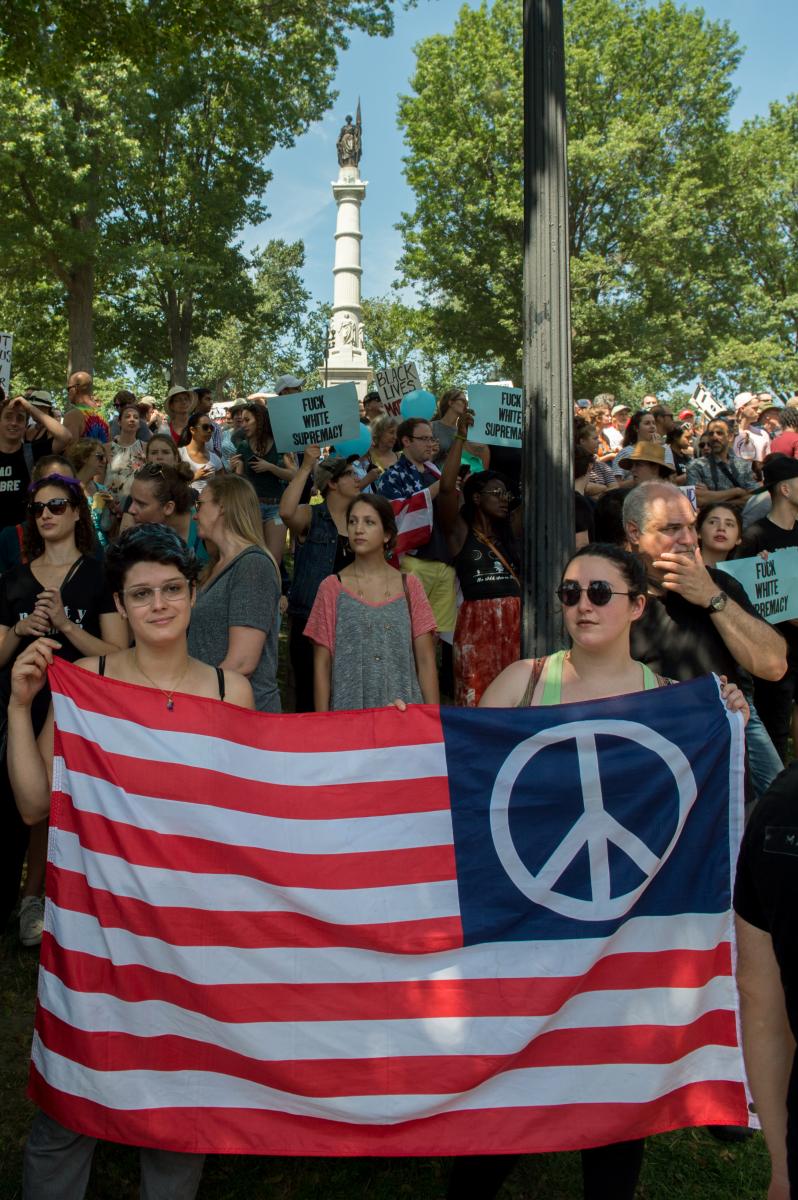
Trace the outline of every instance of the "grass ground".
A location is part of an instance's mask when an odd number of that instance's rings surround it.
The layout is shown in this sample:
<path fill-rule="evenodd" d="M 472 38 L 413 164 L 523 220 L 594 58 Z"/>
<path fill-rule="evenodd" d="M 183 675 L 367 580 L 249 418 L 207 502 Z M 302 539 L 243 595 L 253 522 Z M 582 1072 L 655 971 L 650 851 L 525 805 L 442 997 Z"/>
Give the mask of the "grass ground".
<path fill-rule="evenodd" d="M 200 1200 L 444 1200 L 448 1168 L 448 1159 L 302 1159 L 233 1157 L 209 1157 L 199 1195 Z M 649 1139 L 638 1195 L 639 1200 L 765 1200 L 769 1164 L 761 1136 L 734 1146 L 719 1144 L 702 1130 L 688 1130 Z M 34 1109 L 25 1095 L 36 986 L 37 952 L 20 947 L 13 924 L 0 940 L 0 1200 L 20 1200 L 21 1153 Z M 501 1200 L 579 1200 L 581 1193 L 578 1154 L 561 1154 L 525 1159 L 508 1180 Z M 135 1151 L 105 1144 L 97 1152 L 87 1200 L 134 1200 L 138 1195 L 138 1165 Z M 288 696 L 285 634 L 281 635 L 280 682 L 283 697 Z"/>

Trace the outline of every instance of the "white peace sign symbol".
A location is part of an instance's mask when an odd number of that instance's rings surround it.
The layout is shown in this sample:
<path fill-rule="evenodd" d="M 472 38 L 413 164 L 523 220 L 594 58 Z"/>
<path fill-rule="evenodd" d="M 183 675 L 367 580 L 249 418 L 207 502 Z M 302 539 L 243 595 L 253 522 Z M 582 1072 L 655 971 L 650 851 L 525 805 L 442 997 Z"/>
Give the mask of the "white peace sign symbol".
<path fill-rule="evenodd" d="M 628 912 L 649 882 L 669 858 L 697 796 L 697 788 L 691 765 L 679 747 L 645 725 L 616 719 L 567 723 L 548 728 L 518 744 L 504 761 L 496 777 L 490 803 L 491 832 L 498 857 L 512 882 L 527 898 L 564 916 L 590 921 L 614 920 Z M 509 817 L 511 793 L 521 771 L 540 750 L 569 739 L 576 742 L 584 810 L 536 875 L 526 867 L 516 849 L 511 834 Z M 679 802 L 678 820 L 673 836 L 661 857 L 604 809 L 596 739 L 600 734 L 618 737 L 650 750 L 661 758 L 676 782 Z M 635 889 L 612 898 L 608 847 L 610 842 L 620 848 L 646 876 Z M 591 888 L 590 901 L 553 891 L 555 884 L 585 845 L 588 851 Z"/>

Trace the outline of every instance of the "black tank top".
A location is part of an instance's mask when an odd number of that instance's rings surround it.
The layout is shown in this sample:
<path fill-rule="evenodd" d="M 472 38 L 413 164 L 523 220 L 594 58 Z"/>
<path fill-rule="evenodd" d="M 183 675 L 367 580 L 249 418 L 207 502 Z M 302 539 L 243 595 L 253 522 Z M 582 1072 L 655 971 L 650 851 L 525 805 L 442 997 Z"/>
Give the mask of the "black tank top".
<path fill-rule="evenodd" d="M 464 545 L 453 561 L 454 566 L 465 600 L 493 599 L 511 596 L 520 596 L 519 584 L 507 567 L 487 545 L 476 537 L 473 531 L 469 530 Z M 497 546 L 508 563 L 512 561 L 504 548 Z"/>
<path fill-rule="evenodd" d="M 215 667 L 216 672 L 219 692 L 219 699 L 224 702 L 225 696 L 225 689 L 224 672 L 220 667 Z M 99 657 L 98 663 L 99 667 L 99 676 L 105 676 L 106 656 L 104 655 Z"/>

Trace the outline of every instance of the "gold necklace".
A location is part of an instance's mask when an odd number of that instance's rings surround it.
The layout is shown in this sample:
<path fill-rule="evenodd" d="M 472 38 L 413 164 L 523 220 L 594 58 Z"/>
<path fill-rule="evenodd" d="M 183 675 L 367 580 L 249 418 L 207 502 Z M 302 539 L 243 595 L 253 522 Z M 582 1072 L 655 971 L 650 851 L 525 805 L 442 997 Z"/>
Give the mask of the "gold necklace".
<path fill-rule="evenodd" d="M 153 680 L 141 667 L 134 649 L 133 656 L 134 662 L 138 671 L 155 689 L 160 691 L 166 698 L 166 708 L 171 712 L 174 708 L 174 695 L 180 685 L 185 677 L 191 665 L 191 659 L 189 658 L 185 668 L 176 683 L 172 689 L 164 689 Z"/>
<path fill-rule="evenodd" d="M 366 600 L 362 587 L 357 563 L 356 560 L 353 564 L 355 577 L 359 596 L 362 600 Z M 390 590 L 390 583 L 393 581 L 389 578 L 385 586 L 384 599 L 387 600 L 391 599 Z"/>

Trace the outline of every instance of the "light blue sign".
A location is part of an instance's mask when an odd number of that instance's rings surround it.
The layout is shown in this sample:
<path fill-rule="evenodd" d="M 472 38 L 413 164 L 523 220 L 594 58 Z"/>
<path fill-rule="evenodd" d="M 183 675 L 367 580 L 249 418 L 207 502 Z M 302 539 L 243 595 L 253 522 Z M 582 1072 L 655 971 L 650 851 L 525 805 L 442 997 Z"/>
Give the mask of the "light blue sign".
<path fill-rule="evenodd" d="M 773 624 L 798 618 L 798 548 L 789 548 L 773 552 L 765 559 L 758 557 L 736 559 L 729 562 L 718 562 L 717 567 L 735 578 L 742 586 L 759 615 Z"/>
<path fill-rule="evenodd" d="M 468 386 L 468 403 L 474 414 L 474 423 L 469 432 L 469 440 L 481 444 L 520 448 L 522 440 L 523 402 L 523 389 L 486 384 Z"/>
<path fill-rule="evenodd" d="M 281 453 L 300 452 L 308 445 L 325 445 L 339 441 L 357 438 L 359 433 L 359 412 L 357 391 L 354 383 L 346 383 L 334 387 L 301 393 L 290 394 L 269 398 L 268 407 L 276 449 Z"/>

